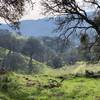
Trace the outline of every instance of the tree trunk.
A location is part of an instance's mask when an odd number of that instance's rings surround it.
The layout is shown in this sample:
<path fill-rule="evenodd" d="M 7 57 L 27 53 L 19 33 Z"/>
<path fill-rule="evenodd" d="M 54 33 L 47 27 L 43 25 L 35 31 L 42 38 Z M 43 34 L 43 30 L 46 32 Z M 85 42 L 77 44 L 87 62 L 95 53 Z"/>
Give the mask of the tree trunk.
<path fill-rule="evenodd" d="M 5 66 L 7 58 L 11 53 L 11 50 L 9 50 L 7 54 L 3 59 L 2 64 L 2 68 L 7 68 L 7 66 Z"/>
<path fill-rule="evenodd" d="M 98 35 L 100 36 L 100 30 L 99 26 L 97 27 L 95 27 L 95 29 Z"/>
<path fill-rule="evenodd" d="M 32 70 L 32 55 L 30 55 L 30 58 L 28 66 L 29 64 L 29 72 L 33 71 Z"/>

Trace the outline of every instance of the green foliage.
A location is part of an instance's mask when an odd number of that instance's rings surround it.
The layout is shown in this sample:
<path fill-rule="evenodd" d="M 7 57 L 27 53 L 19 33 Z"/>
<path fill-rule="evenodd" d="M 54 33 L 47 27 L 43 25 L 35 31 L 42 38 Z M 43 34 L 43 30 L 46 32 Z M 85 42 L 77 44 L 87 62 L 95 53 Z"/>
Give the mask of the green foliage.
<path fill-rule="evenodd" d="M 6 57 L 5 62 L 5 68 L 11 71 L 14 71 L 20 73 L 21 73 L 25 74 L 23 73 L 32 74 L 42 73 L 44 69 L 44 68 L 48 67 L 48 66 L 35 60 L 32 60 L 32 68 L 30 72 L 28 71 L 30 70 L 28 65 L 29 57 L 21 55 L 20 53 L 14 53 L 16 52 L 12 53 Z M 2 66 L 3 57 L 7 56 L 6 55 L 6 53 L 8 50 L 1 48 L 0 47 L 0 51 L 3 53 L 0 53 L 1 62 L 0 63 L 0 69 Z"/>
<path fill-rule="evenodd" d="M 82 34 L 80 40 L 80 41 L 83 46 L 87 46 L 89 42 L 89 38 L 88 34 L 84 33 L 86 34 Z"/>
<path fill-rule="evenodd" d="M 66 64 L 74 64 L 78 61 L 92 61 L 96 62 L 98 59 L 98 62 L 100 57 L 99 54 L 99 48 L 95 46 L 94 47 L 92 51 L 94 52 L 90 53 L 89 49 L 87 48 L 88 47 L 89 38 L 88 34 L 82 34 L 81 39 L 81 43 L 82 41 L 81 47 L 76 47 L 69 42 L 71 41 L 64 41 L 63 38 L 51 37 L 36 38 L 32 37 L 24 38 L 26 37 L 16 35 L 11 33 L 8 31 L 1 31 L 0 29 L 0 32 L 3 34 L 0 34 L 0 47 L 4 47 L 2 48 L 0 48 L 0 67 L 5 67 L 13 71 L 24 73 L 36 73 L 40 72 L 41 68 L 46 64 L 41 65 L 41 67 L 40 68 L 40 64 L 33 64 L 33 62 L 36 62 L 32 59 L 38 60 L 37 61 L 45 63 L 54 68 L 59 68 L 65 65 Z M 99 45 L 99 40 L 98 43 L 95 45 Z M 68 45 L 65 44 L 68 42 Z M 84 49 L 84 50 L 82 49 L 83 47 Z M 95 58 L 96 60 L 93 59 Z M 87 46 L 86 48 L 86 44 Z M 62 49 L 64 50 L 61 50 Z"/>
<path fill-rule="evenodd" d="M 100 96 L 100 79 L 87 78 L 83 77 L 74 77 L 68 73 L 70 71 L 72 74 L 75 70 L 75 73 L 80 72 L 83 70 L 83 73 L 86 68 L 87 68 L 94 71 L 94 69 L 98 69 L 95 71 L 99 71 L 100 70 L 100 66 L 97 67 L 97 65 L 86 65 L 86 63 L 82 62 L 78 62 L 77 65 L 78 67 L 75 66 L 75 65 L 68 69 L 55 69 L 56 70 L 51 69 L 53 71 L 49 73 L 50 69 L 46 69 L 45 70 L 45 71 L 49 70 L 48 71 L 47 73 L 43 72 L 45 73 L 39 75 L 39 74 L 33 76 L 29 75 L 25 75 L 13 73 L 10 73 L 0 76 L 1 79 L 1 76 L 3 80 L 0 80 L 0 86 L 5 86 L 8 88 L 0 88 L 0 98 L 2 98 L 4 100 L 40 100 L 66 100 L 66 98 L 69 100 L 90 100 L 94 99 L 95 100 L 99 98 Z M 64 79 L 61 83 L 62 78 L 64 78 Z M 4 79 L 7 78 L 7 80 Z M 61 71 L 63 70 L 63 72 Z M 84 68 L 85 66 L 85 69 Z"/>
<path fill-rule="evenodd" d="M 11 99 L 2 93 L 0 93 L 0 99 L 3 100 L 9 100 Z"/>
<path fill-rule="evenodd" d="M 48 65 L 52 67 L 53 68 L 60 68 L 64 65 L 63 60 L 61 57 L 55 56 L 57 57 L 53 57 L 48 63 Z"/>
<path fill-rule="evenodd" d="M 23 48 L 22 54 L 23 53 L 24 53 L 30 56 L 35 54 L 36 53 L 37 54 L 41 52 L 39 51 L 42 51 L 41 45 L 39 40 L 35 39 L 34 37 L 30 37 L 30 39 L 29 37 L 25 44 Z"/>
<path fill-rule="evenodd" d="M 17 44 L 17 40 L 15 36 L 11 35 L 13 34 L 8 31 L 7 33 L 2 33 L 0 36 L 0 46 L 7 49 L 14 51 L 18 48 L 15 47 L 19 46 Z"/>
<path fill-rule="evenodd" d="M 94 56 L 94 59 L 92 60 L 97 61 L 99 61 L 100 59 L 100 37 L 99 36 L 95 36 L 96 43 L 94 44 L 92 48 L 92 52 Z"/>
<path fill-rule="evenodd" d="M 34 60 L 32 61 L 32 65 L 31 72 L 28 67 L 27 71 L 28 70 L 30 71 L 28 71 L 29 73 L 30 74 L 40 74 L 44 72 L 45 68 L 48 68 L 48 66 L 44 64 Z"/>
<path fill-rule="evenodd" d="M 20 69 L 21 70 L 25 70 L 27 66 L 27 64 L 25 60 L 25 57 L 18 53 L 12 53 L 8 56 L 7 57 L 5 61 L 5 65 L 7 68 L 8 69 L 12 71 L 18 71 Z"/>

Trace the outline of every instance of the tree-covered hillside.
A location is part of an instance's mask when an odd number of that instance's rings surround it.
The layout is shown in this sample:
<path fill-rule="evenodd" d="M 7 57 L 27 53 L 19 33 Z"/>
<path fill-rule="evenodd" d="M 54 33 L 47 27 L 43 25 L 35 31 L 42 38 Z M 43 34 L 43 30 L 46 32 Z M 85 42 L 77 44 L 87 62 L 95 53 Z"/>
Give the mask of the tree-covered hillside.
<path fill-rule="evenodd" d="M 0 20 L 2 23 L 2 19 L 7 25 L 0 25 L 0 27 L 5 28 L 5 29 L 0 29 L 0 100 L 100 100 L 100 41 L 100 1 L 98 0 L 40 0 L 0 0 Z M 40 11 L 48 22 L 41 19 L 35 21 L 31 20 L 27 21 L 21 21 L 22 18 L 26 13 L 27 17 L 34 17 L 35 14 L 39 19 L 42 15 L 37 15 Z M 24 33 L 28 33 L 27 37 Z M 58 35 L 54 36 L 55 32 Z M 34 14 L 32 13 L 34 8 Z M 6 28 L 9 30 L 5 30 Z M 35 34 L 31 36 L 31 34 Z M 27 13 L 30 12 L 30 14 Z M 9 26 L 9 28 L 6 27 Z M 50 31 L 53 30 L 53 32 Z"/>
<path fill-rule="evenodd" d="M 84 55 L 83 51 L 79 53 L 79 47 L 81 50 L 80 45 L 78 48 L 69 41 L 68 40 L 66 45 L 63 40 L 56 37 L 52 38 L 53 37 L 43 37 L 39 38 L 29 37 L 20 36 L 13 33 L 2 31 L 2 34 L 0 34 L 0 99 L 3 100 L 59 100 L 66 100 L 66 98 L 69 100 L 98 100 L 100 96 L 100 89 L 99 85 L 100 81 L 100 64 L 97 60 L 89 59 L 87 60 L 88 57 Z M 91 57 L 93 56 L 92 54 Z"/>

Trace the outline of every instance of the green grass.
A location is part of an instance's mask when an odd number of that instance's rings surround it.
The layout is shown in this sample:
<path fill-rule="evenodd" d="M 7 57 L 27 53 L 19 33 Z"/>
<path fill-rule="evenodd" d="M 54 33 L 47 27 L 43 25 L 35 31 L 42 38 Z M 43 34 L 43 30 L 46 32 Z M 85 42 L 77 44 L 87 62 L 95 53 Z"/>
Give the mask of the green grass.
<path fill-rule="evenodd" d="M 83 77 L 78 77 L 72 78 L 74 77 L 67 78 L 68 76 L 68 74 L 65 75 L 65 71 L 67 70 L 64 70 L 64 74 L 62 74 L 62 70 L 60 68 L 57 73 L 56 72 L 58 70 L 52 70 L 47 69 L 44 74 L 36 75 L 30 76 L 32 75 L 25 75 L 13 73 L 8 73 L 5 75 L 0 75 L 0 100 L 100 100 L 100 79 L 87 78 Z M 56 77 L 60 75 L 65 76 L 66 78 L 59 87 L 47 88 L 43 87 L 46 85 L 48 85 L 50 84 L 50 80 L 56 80 L 59 84 L 60 80 L 60 79 Z M 70 69 L 71 72 L 83 70 L 88 67 L 84 66 L 84 69 L 83 67 L 75 68 Z M 30 80 L 35 84 L 33 85 L 27 86 L 28 79 L 29 80 Z M 100 69 L 95 66 L 94 69 L 96 68 L 96 71 Z M 9 79 L 5 80 L 6 76 Z M 57 74 L 58 72 L 61 74 Z M 48 71 L 48 76 L 47 74 Z M 49 73 L 52 72 L 53 72 L 53 73 Z"/>
<path fill-rule="evenodd" d="M 48 68 L 48 66 L 45 70 L 45 74 L 52 76 L 59 76 L 72 74 L 81 73 L 79 74 L 84 74 L 85 70 L 87 70 L 95 72 L 100 71 L 100 63 L 98 64 L 87 64 L 84 62 L 78 62 L 74 65 L 65 65 L 63 68 L 57 69 Z"/>

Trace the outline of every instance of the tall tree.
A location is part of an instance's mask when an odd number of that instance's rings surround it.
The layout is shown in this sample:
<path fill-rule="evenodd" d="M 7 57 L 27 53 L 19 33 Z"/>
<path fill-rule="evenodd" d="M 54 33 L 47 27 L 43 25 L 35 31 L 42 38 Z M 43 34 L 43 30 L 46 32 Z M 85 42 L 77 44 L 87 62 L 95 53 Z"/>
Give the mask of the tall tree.
<path fill-rule="evenodd" d="M 32 61 L 34 54 L 36 57 L 36 53 L 37 55 L 40 54 L 40 51 L 41 53 L 43 49 L 41 44 L 40 41 L 39 41 L 36 39 L 32 37 L 28 38 L 28 39 L 25 44 L 23 48 L 22 53 L 29 56 L 30 58 L 29 62 L 30 72 L 32 68 Z"/>
<path fill-rule="evenodd" d="M 94 58 L 94 60 L 99 61 L 100 59 L 100 36 L 99 38 L 97 36 L 94 38 L 98 38 L 97 40 L 95 44 L 96 45 L 93 45 L 92 51 L 94 55 L 95 60 Z"/>
<path fill-rule="evenodd" d="M 48 15 L 52 14 L 58 17 L 55 18 L 56 21 L 57 27 L 58 25 L 57 30 L 60 32 L 62 32 L 62 34 L 65 38 L 69 38 L 72 34 L 78 33 L 78 34 L 82 32 L 84 33 L 88 33 L 89 30 L 92 29 L 93 33 L 90 34 L 93 34 L 94 33 L 98 35 L 99 38 L 100 36 L 100 20 L 98 19 L 100 16 L 100 1 L 98 0 L 79 0 L 81 1 L 77 0 L 45 0 L 42 2 L 42 6 L 43 4 L 45 9 L 44 13 L 46 14 L 50 14 Z M 89 14 L 87 10 L 90 10 L 92 14 Z"/>
<path fill-rule="evenodd" d="M 16 51 L 17 52 L 19 48 L 19 41 L 13 34 L 8 31 L 8 33 L 2 33 L 0 36 L 0 46 L 9 50 L 9 54 L 11 51 L 14 52 Z"/>

